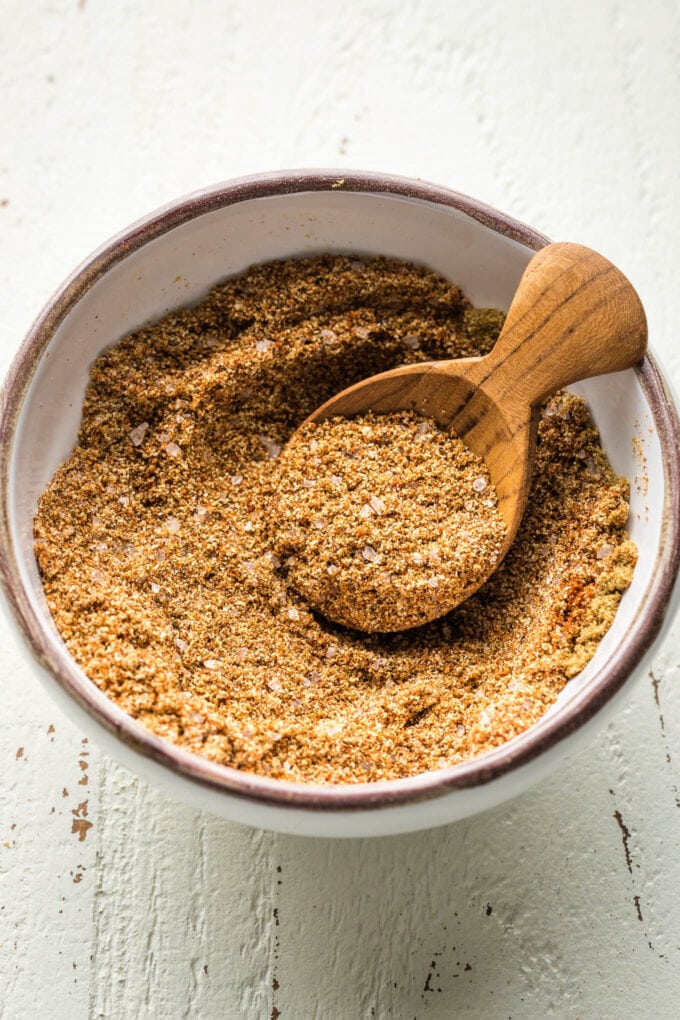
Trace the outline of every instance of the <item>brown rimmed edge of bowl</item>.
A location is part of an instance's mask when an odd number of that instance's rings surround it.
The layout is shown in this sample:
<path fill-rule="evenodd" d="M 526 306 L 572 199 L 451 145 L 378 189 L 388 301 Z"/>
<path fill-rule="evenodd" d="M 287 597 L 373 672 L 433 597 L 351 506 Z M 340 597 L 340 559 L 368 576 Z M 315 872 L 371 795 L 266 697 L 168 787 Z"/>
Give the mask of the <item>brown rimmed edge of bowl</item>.
<path fill-rule="evenodd" d="M 34 658 L 86 712 L 135 752 L 204 787 L 260 803 L 325 811 L 376 809 L 422 801 L 460 790 L 485 785 L 526 765 L 555 746 L 588 721 L 617 694 L 658 637 L 669 609 L 680 561 L 680 423 L 672 396 L 653 358 L 648 355 L 636 370 L 649 404 L 662 447 L 666 487 L 661 539 L 654 574 L 627 636 L 581 692 L 559 711 L 490 753 L 448 769 L 399 780 L 329 786 L 299 784 L 258 776 L 220 765 L 186 751 L 152 734 L 98 691 L 73 662 L 64 645 L 44 627 L 22 585 L 10 523 L 10 473 L 14 433 L 24 397 L 38 363 L 54 332 L 81 296 L 111 268 L 141 246 L 189 220 L 224 206 L 275 195 L 319 191 L 348 191 L 393 195 L 454 208 L 499 233 L 536 251 L 549 242 L 549 238 L 489 206 L 459 192 L 416 179 L 360 171 L 320 169 L 264 173 L 228 181 L 183 197 L 142 219 L 97 249 L 57 290 L 30 329 L 13 362 L 0 393 L 0 580 L 17 624 Z"/>

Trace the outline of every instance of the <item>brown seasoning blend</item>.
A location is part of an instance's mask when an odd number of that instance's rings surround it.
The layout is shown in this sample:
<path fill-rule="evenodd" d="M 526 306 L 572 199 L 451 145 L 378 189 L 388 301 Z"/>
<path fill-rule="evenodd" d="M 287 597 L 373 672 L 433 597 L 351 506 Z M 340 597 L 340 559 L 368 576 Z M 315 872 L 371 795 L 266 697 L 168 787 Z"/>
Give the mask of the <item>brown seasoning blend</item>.
<path fill-rule="evenodd" d="M 277 494 L 271 505 L 271 542 L 288 582 L 308 603 L 333 621 L 369 632 L 391 632 L 423 624 L 457 605 L 492 572 L 500 556 L 506 529 L 486 464 L 453 433 L 440 430 L 435 421 L 407 412 L 308 422 L 291 439 L 278 459 L 274 475 Z"/>
<path fill-rule="evenodd" d="M 236 768 L 301 782 L 357 782 L 402 777 L 455 764 L 498 746 L 537 721 L 572 677 L 585 667 L 611 622 L 632 574 L 637 551 L 626 535 L 628 484 L 610 469 L 582 399 L 561 393 L 545 406 L 539 428 L 535 474 L 525 518 L 508 556 L 479 593 L 443 619 L 416 629 L 387 635 L 361 633 L 333 625 L 311 609 L 288 581 L 276 544 L 277 458 L 290 435 L 318 405 L 349 384 L 404 362 L 483 355 L 491 349 L 503 322 L 500 311 L 472 309 L 457 287 L 423 268 L 389 259 L 325 256 L 257 266 L 217 287 L 197 307 L 180 310 L 126 338 L 101 355 L 92 367 L 77 447 L 44 491 L 35 521 L 36 551 L 49 607 L 73 658 L 100 689 L 149 729 L 189 750 Z"/>

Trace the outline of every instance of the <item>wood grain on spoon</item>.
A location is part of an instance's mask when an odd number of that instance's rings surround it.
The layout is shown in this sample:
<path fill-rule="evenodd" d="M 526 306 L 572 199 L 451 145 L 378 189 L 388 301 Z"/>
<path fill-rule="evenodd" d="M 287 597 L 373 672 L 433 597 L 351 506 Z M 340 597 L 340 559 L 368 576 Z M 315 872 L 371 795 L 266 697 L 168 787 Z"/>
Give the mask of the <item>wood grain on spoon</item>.
<path fill-rule="evenodd" d="M 333 416 L 351 417 L 370 411 L 384 413 L 408 409 L 435 419 L 441 427 L 452 429 L 487 464 L 507 529 L 504 556 L 521 522 L 531 479 L 535 445 L 537 407 L 560 388 L 583 379 L 632 367 L 643 358 L 647 344 L 646 318 L 639 297 L 626 277 L 602 255 L 574 243 L 557 243 L 545 247 L 532 258 L 521 279 L 501 333 L 492 351 L 483 358 L 432 362 L 401 367 L 370 378 L 344 390 L 317 409 L 308 421 L 320 421 Z M 467 599 L 488 575 L 464 593 Z M 440 615 L 454 606 L 441 606 Z"/>

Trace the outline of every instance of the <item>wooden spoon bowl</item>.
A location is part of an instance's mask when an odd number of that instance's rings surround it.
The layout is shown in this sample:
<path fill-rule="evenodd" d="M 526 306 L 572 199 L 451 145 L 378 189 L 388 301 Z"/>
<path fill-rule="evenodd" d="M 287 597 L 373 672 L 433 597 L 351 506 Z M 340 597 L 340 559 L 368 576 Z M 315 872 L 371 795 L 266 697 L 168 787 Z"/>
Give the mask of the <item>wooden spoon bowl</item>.
<path fill-rule="evenodd" d="M 574 243 L 557 243 L 546 246 L 534 256 L 524 272 L 502 330 L 493 350 L 483 358 L 428 362 L 387 371 L 349 387 L 319 407 L 306 421 L 318 422 L 331 417 L 410 410 L 435 419 L 441 428 L 455 432 L 487 465 L 506 527 L 505 541 L 496 565 L 462 592 L 459 602 L 473 594 L 501 561 L 515 537 L 524 512 L 533 470 L 538 407 L 561 387 L 586 378 L 627 369 L 643 358 L 647 344 L 646 318 L 639 297 L 627 278 L 601 254 Z M 438 605 L 434 617 L 449 611 L 454 605 Z"/>

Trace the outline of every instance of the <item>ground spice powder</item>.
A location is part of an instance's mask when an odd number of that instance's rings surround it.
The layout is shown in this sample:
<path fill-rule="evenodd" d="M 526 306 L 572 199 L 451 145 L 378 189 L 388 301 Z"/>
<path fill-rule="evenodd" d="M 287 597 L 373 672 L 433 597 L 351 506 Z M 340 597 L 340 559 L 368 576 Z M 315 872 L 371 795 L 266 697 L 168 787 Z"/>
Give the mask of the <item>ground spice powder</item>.
<path fill-rule="evenodd" d="M 369 632 L 390 632 L 416 626 L 438 617 L 461 602 L 471 589 L 478 588 L 499 560 L 506 529 L 486 465 L 456 435 L 442 431 L 433 420 L 408 412 L 308 422 L 292 438 L 278 459 L 274 477 L 277 492 L 271 505 L 271 541 L 289 584 L 315 608 L 333 621 Z"/>
<path fill-rule="evenodd" d="M 126 338 L 98 358 L 92 368 L 77 447 L 42 494 L 35 522 L 36 551 L 48 605 L 71 654 L 98 687 L 145 726 L 186 749 L 240 769 L 303 782 L 359 782 L 401 777 L 451 765 L 496 747 L 537 721 L 569 680 L 586 665 L 609 626 L 632 574 L 637 552 L 626 536 L 628 485 L 609 466 L 582 400 L 560 393 L 542 410 L 533 485 L 523 525 L 503 563 L 479 593 L 446 617 L 423 627 L 390 635 L 364 634 L 332 624 L 311 609 L 289 583 L 272 543 L 277 461 L 286 440 L 313 409 L 343 387 L 404 362 L 480 355 L 490 351 L 503 323 L 501 312 L 472 309 L 457 287 L 425 269 L 392 260 L 327 256 L 258 266 L 214 289 L 199 306 L 180 310 Z"/>

